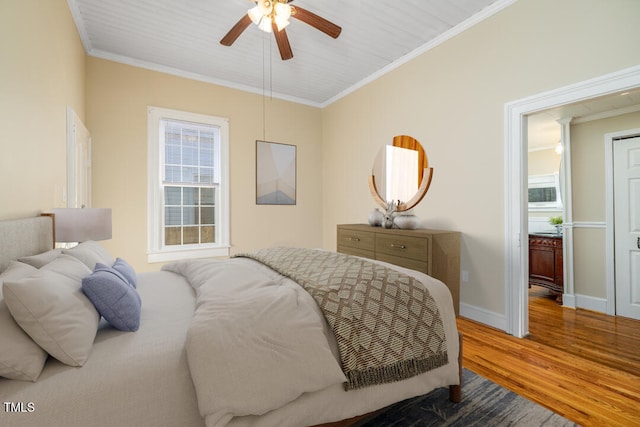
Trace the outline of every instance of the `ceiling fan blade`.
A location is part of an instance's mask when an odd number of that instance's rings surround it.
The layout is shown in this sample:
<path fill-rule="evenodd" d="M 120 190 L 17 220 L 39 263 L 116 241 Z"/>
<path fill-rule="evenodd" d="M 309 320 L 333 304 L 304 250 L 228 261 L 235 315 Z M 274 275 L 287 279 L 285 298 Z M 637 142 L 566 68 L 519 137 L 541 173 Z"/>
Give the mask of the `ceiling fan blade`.
<path fill-rule="evenodd" d="M 341 31 L 341 27 L 319 16 L 314 13 L 302 8 L 298 6 L 295 6 L 295 13 L 291 16 L 323 32 L 331 37 L 335 39 L 340 35 Z"/>
<path fill-rule="evenodd" d="M 273 32 L 280 52 L 281 60 L 288 60 L 293 58 L 293 53 L 289 41 L 288 37 L 284 28 L 282 30 L 278 31 L 276 24 L 272 23 Z"/>
<path fill-rule="evenodd" d="M 245 13 L 243 16 L 229 31 L 220 41 L 221 44 L 225 46 L 231 46 L 242 33 L 251 23 L 250 17 Z"/>

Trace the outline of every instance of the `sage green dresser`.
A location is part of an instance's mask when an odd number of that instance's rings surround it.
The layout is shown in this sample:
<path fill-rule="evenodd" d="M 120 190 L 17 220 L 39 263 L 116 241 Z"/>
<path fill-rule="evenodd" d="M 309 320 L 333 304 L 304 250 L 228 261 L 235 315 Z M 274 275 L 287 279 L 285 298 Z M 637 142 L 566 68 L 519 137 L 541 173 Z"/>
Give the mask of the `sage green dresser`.
<path fill-rule="evenodd" d="M 382 261 L 419 271 L 442 281 L 449 289 L 452 295 L 456 315 L 459 315 L 460 259 L 460 233 L 453 231 L 426 229 L 403 230 L 399 229 L 388 229 L 361 224 L 345 224 L 337 226 L 337 251 L 343 253 L 359 256 Z"/>

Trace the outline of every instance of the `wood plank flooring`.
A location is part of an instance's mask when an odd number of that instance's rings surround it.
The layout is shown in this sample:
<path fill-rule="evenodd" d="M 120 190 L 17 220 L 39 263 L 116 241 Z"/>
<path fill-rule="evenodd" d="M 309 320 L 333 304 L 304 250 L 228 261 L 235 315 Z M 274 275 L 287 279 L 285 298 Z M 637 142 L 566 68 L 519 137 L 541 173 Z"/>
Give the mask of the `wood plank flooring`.
<path fill-rule="evenodd" d="M 574 310 L 557 306 L 553 300 L 542 295 L 536 295 L 533 289 L 530 303 L 530 326 L 531 336 L 526 339 L 518 339 L 499 331 L 463 318 L 458 319 L 459 330 L 464 334 L 464 367 L 505 387 L 583 426 L 640 426 L 640 321 L 604 315 L 583 310 Z"/>
<path fill-rule="evenodd" d="M 594 362 L 640 376 L 640 321 L 622 317 L 609 316 L 586 310 L 562 308 L 555 303 L 554 298 L 545 288 L 533 286 L 529 292 L 530 302 L 529 326 L 530 334 L 527 339 L 553 347 Z"/>

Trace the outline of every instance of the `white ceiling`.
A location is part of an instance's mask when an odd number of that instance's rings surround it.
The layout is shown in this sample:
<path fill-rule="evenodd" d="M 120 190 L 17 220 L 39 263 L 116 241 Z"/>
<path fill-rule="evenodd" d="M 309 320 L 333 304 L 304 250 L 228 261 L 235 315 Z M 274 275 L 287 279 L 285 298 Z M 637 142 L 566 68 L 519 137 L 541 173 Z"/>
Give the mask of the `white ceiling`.
<path fill-rule="evenodd" d="M 298 5 L 327 19 L 342 27 L 342 33 L 338 39 L 333 39 L 300 21 L 293 18 L 287 32 L 295 58 L 288 61 L 281 60 L 272 34 L 263 33 L 253 24 L 228 48 L 218 42 L 254 3 L 248 0 L 67 0 L 87 54 L 98 57 L 254 92 L 315 106 L 325 106 L 376 77 L 511 4 L 517 0 L 412 0 L 394 1 L 336 0 L 295 0 L 293 6 Z"/>
<path fill-rule="evenodd" d="M 571 118 L 573 124 L 632 112 L 640 111 L 640 89 L 623 92 L 600 97 L 547 110 L 528 116 L 528 141 L 530 150 L 549 148 L 554 147 L 559 143 L 561 136 L 561 128 L 557 120 Z"/>

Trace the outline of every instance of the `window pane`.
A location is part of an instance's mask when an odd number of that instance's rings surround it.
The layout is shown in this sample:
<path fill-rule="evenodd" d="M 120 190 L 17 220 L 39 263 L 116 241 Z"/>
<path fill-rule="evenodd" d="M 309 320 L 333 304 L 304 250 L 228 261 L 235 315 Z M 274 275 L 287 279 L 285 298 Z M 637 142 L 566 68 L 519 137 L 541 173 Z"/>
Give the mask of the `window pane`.
<path fill-rule="evenodd" d="M 200 132 L 196 129 L 189 128 L 189 124 L 184 123 L 182 130 L 182 141 L 185 146 L 194 146 L 191 144 L 197 144 L 199 133 Z"/>
<path fill-rule="evenodd" d="M 215 189 L 213 188 L 202 188 L 201 191 L 201 205 L 213 206 L 215 198 L 214 200 Z"/>
<path fill-rule="evenodd" d="M 532 188 L 528 189 L 528 202 L 554 202 L 557 200 L 556 191 L 555 187 L 546 187 L 544 188 Z"/>
<path fill-rule="evenodd" d="M 180 144 L 181 140 L 181 127 L 177 124 L 172 124 L 168 122 L 165 128 L 165 139 L 166 143 L 171 144 Z"/>
<path fill-rule="evenodd" d="M 167 144 L 165 147 L 165 163 L 169 164 L 173 164 L 175 165 L 180 164 L 181 154 L 181 147 L 178 145 L 171 145 Z"/>
<path fill-rule="evenodd" d="M 214 140 L 215 136 L 213 131 L 202 130 L 200 134 L 200 138 L 201 144 L 205 144 L 211 147 L 213 147 Z"/>
<path fill-rule="evenodd" d="M 200 150 L 200 158 L 199 165 L 202 166 L 213 167 L 214 156 L 213 155 L 213 145 L 202 144 Z"/>
<path fill-rule="evenodd" d="M 213 168 L 206 168 L 202 167 L 204 168 L 200 168 L 200 183 L 205 184 L 213 184 L 214 180 L 213 179 Z"/>
<path fill-rule="evenodd" d="M 181 227 L 165 227 L 165 245 L 182 245 L 181 238 Z"/>
<path fill-rule="evenodd" d="M 165 207 L 165 225 L 182 225 L 181 216 L 181 207 Z"/>
<path fill-rule="evenodd" d="M 198 188 L 192 187 L 184 187 L 183 190 L 183 200 L 182 204 L 185 205 L 198 205 Z"/>
<path fill-rule="evenodd" d="M 182 161 L 183 165 L 197 166 L 198 164 L 198 151 L 197 147 L 185 147 L 183 150 L 183 159 Z"/>
<path fill-rule="evenodd" d="M 168 205 L 180 205 L 181 199 L 181 188 L 179 187 L 165 187 L 165 204 Z"/>
<path fill-rule="evenodd" d="M 165 182 L 170 182 L 174 183 L 181 182 L 181 167 L 179 166 L 167 166 L 169 165 L 165 166 Z"/>
<path fill-rule="evenodd" d="M 200 243 L 199 240 L 199 227 L 184 227 L 183 232 L 183 244 L 195 244 Z"/>
<path fill-rule="evenodd" d="M 215 227 L 213 226 L 205 226 L 201 227 L 201 243 L 215 243 Z"/>
<path fill-rule="evenodd" d="M 189 183 L 198 183 L 198 168 L 196 167 L 183 167 L 182 172 L 182 182 Z"/>
<path fill-rule="evenodd" d="M 183 213 L 183 224 L 186 225 L 193 225 L 198 224 L 198 211 L 196 207 L 183 207 L 182 211 Z"/>
<path fill-rule="evenodd" d="M 201 216 L 201 224 L 211 225 L 214 224 L 214 207 L 202 207 L 200 208 Z"/>

